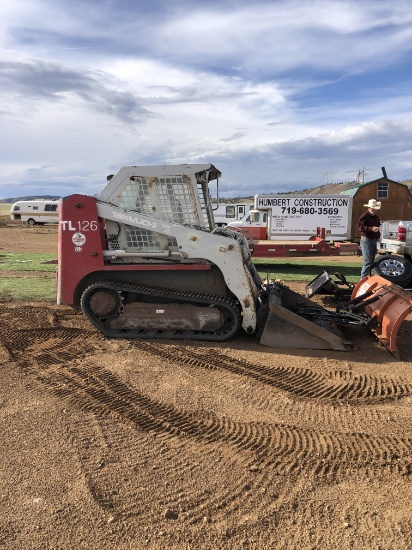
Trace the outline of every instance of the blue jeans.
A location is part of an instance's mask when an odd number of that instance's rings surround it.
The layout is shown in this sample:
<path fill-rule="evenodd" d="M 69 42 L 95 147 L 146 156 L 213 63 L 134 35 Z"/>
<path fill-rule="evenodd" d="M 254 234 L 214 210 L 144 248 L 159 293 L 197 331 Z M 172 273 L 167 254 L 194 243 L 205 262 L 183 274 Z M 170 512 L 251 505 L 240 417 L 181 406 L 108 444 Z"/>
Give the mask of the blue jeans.
<path fill-rule="evenodd" d="M 361 278 L 371 275 L 370 274 L 371 269 L 375 260 L 375 256 L 377 251 L 377 241 L 373 239 L 366 237 L 362 236 L 360 240 L 360 245 L 362 253 L 363 259 L 363 263 L 361 273 Z"/>

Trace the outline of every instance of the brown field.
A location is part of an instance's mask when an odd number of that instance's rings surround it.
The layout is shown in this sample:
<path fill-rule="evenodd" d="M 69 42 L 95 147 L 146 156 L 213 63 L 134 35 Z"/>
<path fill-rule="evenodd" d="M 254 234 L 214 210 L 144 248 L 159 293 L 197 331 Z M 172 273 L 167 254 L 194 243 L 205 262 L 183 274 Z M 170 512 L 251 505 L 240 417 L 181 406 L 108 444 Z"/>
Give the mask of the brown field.
<path fill-rule="evenodd" d="M 2 302 L 1 306 L 0 361 L 1 372 L 0 399 L 2 430 L 0 488 L 0 548 L 5 549 L 283 549 L 404 550 L 412 548 L 412 319 L 408 317 L 399 334 L 400 361 L 380 346 L 366 329 L 350 329 L 355 348 L 349 352 L 269 349 L 242 333 L 226 344 L 109 340 L 99 334 L 82 315 L 50 303 Z M 57 251 L 56 227 L 29 227 L 4 223 L 0 227 L 0 251 Z M 293 289 L 303 292 L 304 284 L 294 284 Z"/>

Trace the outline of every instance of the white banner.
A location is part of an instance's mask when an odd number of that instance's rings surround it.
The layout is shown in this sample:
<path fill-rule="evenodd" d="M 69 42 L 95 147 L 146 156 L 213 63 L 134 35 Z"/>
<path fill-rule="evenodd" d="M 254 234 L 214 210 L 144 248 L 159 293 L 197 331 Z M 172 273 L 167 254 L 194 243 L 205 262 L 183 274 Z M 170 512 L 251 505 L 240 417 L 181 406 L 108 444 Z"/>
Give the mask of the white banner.
<path fill-rule="evenodd" d="M 326 239 L 350 239 L 350 229 L 352 210 L 352 197 L 339 195 L 270 195 L 255 195 L 255 208 L 259 210 L 270 210 L 270 239 L 283 238 L 309 238 L 315 236 L 318 228 L 324 228 Z"/>

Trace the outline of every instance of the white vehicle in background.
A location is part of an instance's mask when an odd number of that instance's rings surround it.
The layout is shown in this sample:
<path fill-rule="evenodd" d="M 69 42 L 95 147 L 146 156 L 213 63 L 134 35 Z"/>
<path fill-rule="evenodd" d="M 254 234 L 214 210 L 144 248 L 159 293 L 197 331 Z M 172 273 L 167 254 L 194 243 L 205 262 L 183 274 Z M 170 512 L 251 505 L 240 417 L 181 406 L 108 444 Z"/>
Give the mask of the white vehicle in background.
<path fill-rule="evenodd" d="M 378 245 L 378 254 L 372 267 L 372 274 L 377 274 L 404 288 L 412 289 L 412 221 L 402 220 L 387 220 L 382 223 L 380 229 L 381 235 L 381 239 Z"/>
<path fill-rule="evenodd" d="M 248 204 L 244 203 L 220 203 L 217 208 L 214 205 L 213 209 L 213 213 L 215 224 L 219 227 L 224 227 L 231 222 L 237 221 L 243 218 L 245 214 L 249 212 L 252 207 L 253 209 L 253 203 Z"/>
<path fill-rule="evenodd" d="M 34 200 L 30 201 L 16 201 L 11 208 L 10 220 L 25 222 L 29 225 L 35 225 L 37 224 L 42 225 L 48 223 L 58 223 L 58 201 L 50 200 Z"/>

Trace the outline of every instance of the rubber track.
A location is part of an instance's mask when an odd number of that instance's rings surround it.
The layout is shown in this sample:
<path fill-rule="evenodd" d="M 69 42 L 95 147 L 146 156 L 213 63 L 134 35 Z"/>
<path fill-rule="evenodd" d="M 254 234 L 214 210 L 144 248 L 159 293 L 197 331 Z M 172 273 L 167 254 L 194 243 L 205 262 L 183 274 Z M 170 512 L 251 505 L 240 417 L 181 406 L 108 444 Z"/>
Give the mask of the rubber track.
<path fill-rule="evenodd" d="M 110 338 L 143 339 L 193 340 L 218 341 L 224 341 L 229 339 L 235 335 L 239 328 L 241 323 L 241 309 L 239 303 L 234 300 L 218 296 L 202 294 L 184 291 L 173 291 L 166 289 L 141 285 L 136 285 L 115 281 L 105 281 L 88 287 L 84 292 L 81 300 L 83 313 L 101 333 Z M 118 292 L 124 292 L 149 296 L 159 298 L 159 300 L 172 300 L 176 303 L 198 305 L 205 306 L 216 305 L 227 310 L 233 319 L 233 324 L 222 332 L 218 331 L 195 331 L 191 334 L 186 332 L 166 333 L 159 331 L 155 333 L 148 333 L 143 330 L 136 332 L 129 330 L 111 330 L 98 318 L 93 313 L 88 305 L 87 300 L 88 296 L 95 290 L 100 288 L 114 290 Z"/>

